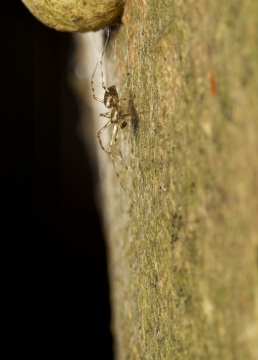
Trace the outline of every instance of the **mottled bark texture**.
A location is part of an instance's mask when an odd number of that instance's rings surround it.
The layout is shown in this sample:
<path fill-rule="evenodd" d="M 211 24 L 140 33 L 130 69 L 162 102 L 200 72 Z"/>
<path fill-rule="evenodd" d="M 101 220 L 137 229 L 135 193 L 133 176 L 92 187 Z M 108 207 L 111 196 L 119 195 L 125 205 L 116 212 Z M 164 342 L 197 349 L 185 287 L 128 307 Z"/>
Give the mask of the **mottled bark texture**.
<path fill-rule="evenodd" d="M 101 198 L 108 240 L 112 306 L 116 356 L 118 360 L 180 359 L 258 360 L 258 160 L 258 4 L 256 0 L 138 1 L 127 2 L 119 31 L 114 32 L 108 46 L 106 60 L 108 85 L 118 85 L 120 96 L 131 96 L 131 111 L 145 113 L 134 116 L 129 126 L 122 130 L 119 139 L 123 154 L 129 166 L 128 171 L 116 160 L 122 182 L 136 204 L 129 199 L 120 187 L 110 161 L 106 177 L 102 181 L 103 193 Z"/>

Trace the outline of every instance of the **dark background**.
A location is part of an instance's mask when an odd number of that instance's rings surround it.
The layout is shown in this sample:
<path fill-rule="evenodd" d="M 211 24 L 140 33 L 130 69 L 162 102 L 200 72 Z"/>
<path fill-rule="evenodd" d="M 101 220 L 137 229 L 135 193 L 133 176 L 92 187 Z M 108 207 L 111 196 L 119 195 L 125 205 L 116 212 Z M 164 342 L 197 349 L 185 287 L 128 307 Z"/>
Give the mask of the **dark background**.
<path fill-rule="evenodd" d="M 35 355 L 43 350 L 53 349 L 53 344 L 58 344 L 65 353 L 69 344 L 81 352 L 81 359 L 112 359 L 112 341 L 109 329 L 110 315 L 107 274 L 106 253 L 100 222 L 94 203 L 92 181 L 87 156 L 83 145 L 76 134 L 76 128 L 79 116 L 74 94 L 68 85 L 69 59 L 74 49 L 71 34 L 57 32 L 48 28 L 35 19 L 20 1 L 2 3 L 0 16 L 1 40 L 1 79 L 0 92 L 1 118 L 0 122 L 1 164 L 1 227 L 0 232 L 2 247 L 3 269 L 2 296 L 4 300 L 3 313 L 6 344 L 11 343 L 13 348 L 29 350 L 36 348 Z"/>

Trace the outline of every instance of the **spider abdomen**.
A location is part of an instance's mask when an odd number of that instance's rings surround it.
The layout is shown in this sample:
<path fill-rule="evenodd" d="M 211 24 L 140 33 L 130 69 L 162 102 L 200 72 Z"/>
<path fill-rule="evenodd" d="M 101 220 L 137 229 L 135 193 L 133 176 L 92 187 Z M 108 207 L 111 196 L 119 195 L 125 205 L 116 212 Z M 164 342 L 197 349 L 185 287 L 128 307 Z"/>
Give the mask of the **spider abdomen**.
<path fill-rule="evenodd" d="M 122 119 L 122 114 L 123 110 L 122 106 L 118 105 L 114 106 L 111 112 L 111 122 L 114 123 L 118 123 L 119 120 Z"/>

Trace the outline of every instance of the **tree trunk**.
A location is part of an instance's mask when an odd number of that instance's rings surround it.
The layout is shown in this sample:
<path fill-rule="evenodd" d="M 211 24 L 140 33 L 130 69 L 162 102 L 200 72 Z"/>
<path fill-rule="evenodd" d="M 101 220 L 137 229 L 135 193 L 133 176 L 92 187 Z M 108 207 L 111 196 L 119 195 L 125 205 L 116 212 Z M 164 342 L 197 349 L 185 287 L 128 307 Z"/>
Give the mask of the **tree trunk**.
<path fill-rule="evenodd" d="M 165 1 L 151 0 L 147 2 L 131 1 L 127 2 L 119 31 L 113 33 L 109 42 L 105 62 L 108 87 L 116 84 L 120 97 L 131 97 L 129 111 L 133 112 L 132 122 L 119 134 L 119 143 L 129 170 L 116 157 L 115 162 L 123 185 L 135 203 L 124 193 L 106 153 L 102 152 L 108 170 L 102 182 L 103 194 L 101 198 L 108 241 L 113 320 L 112 327 L 115 339 L 116 358 L 120 360 L 128 359 L 228 359 L 258 359 L 258 200 L 257 196 L 258 176 L 258 4 L 257 0 Z"/>

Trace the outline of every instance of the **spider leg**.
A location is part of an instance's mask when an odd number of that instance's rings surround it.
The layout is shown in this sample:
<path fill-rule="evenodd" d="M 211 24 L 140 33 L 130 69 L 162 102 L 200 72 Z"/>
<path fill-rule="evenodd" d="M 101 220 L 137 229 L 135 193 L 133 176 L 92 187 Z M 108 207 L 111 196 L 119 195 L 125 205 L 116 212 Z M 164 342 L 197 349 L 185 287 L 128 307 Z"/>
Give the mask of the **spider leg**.
<path fill-rule="evenodd" d="M 121 151 L 120 146 L 119 148 L 118 138 L 120 127 L 121 126 L 117 126 L 117 130 L 115 136 L 115 145 L 123 162 L 126 169 L 128 169 L 128 167 L 125 161 Z"/>
<path fill-rule="evenodd" d="M 104 103 L 104 100 L 102 100 L 96 97 L 95 92 L 93 79 L 95 74 L 98 63 L 98 61 L 95 67 L 94 71 L 92 75 L 91 81 L 91 85 L 92 93 L 94 95 L 92 95 L 95 100 L 99 102 Z"/>
<path fill-rule="evenodd" d="M 126 117 L 134 115 L 132 113 L 128 113 L 126 114 L 122 114 L 121 118 L 125 118 Z"/>
<path fill-rule="evenodd" d="M 110 119 L 111 119 L 111 112 L 106 112 L 108 113 L 102 113 L 99 115 Z"/>
<path fill-rule="evenodd" d="M 101 148 L 108 154 L 110 155 L 110 149 L 107 151 L 104 147 L 101 140 L 101 135 L 111 124 L 111 119 L 97 134 L 97 138 L 98 137 Z"/>
<path fill-rule="evenodd" d="M 130 100 L 133 98 L 121 98 L 123 99 L 119 99 L 119 101 L 123 101 Z"/>
<path fill-rule="evenodd" d="M 134 115 L 138 116 L 137 115 L 146 113 L 145 110 L 144 112 L 130 113 L 123 114 L 122 113 L 121 118 L 124 118 L 130 116 L 136 116 Z"/>
<path fill-rule="evenodd" d="M 129 195 L 125 189 L 122 183 L 117 169 L 115 164 L 114 157 L 111 151 L 114 139 L 115 139 L 115 144 L 116 144 L 118 132 L 119 132 L 119 128 L 118 124 L 115 124 L 112 134 L 108 152 L 113 165 L 114 170 L 118 180 L 122 188 L 127 196 L 135 203 L 135 202 Z M 122 156 L 121 152 L 119 148 L 120 147 L 118 147 L 120 155 Z M 123 160 L 123 157 L 122 158 Z M 127 166 L 126 167 L 127 169 Z"/>
<path fill-rule="evenodd" d="M 108 91 L 106 86 L 105 85 L 104 81 L 103 66 L 103 58 L 105 51 L 107 43 L 109 39 L 110 33 L 110 27 L 108 30 L 107 38 L 105 43 L 104 46 L 100 60 L 100 69 L 102 81 L 102 86 L 105 91 Z"/>

